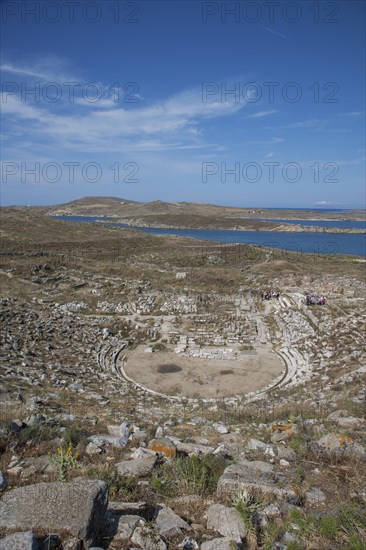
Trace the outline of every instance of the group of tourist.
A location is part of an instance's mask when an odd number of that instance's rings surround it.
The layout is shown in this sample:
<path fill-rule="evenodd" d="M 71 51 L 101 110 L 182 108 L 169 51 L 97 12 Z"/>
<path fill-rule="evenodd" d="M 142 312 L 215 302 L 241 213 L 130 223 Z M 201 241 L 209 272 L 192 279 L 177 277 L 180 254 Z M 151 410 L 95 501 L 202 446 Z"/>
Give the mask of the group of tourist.
<path fill-rule="evenodd" d="M 269 290 L 262 292 L 261 296 L 262 300 L 269 300 L 273 298 L 279 299 L 280 293 L 272 289 L 270 290 Z"/>
<path fill-rule="evenodd" d="M 326 301 L 326 299 L 323 295 L 319 295 L 312 293 L 314 294 L 308 295 L 306 295 L 306 305 L 325 305 Z"/>
<path fill-rule="evenodd" d="M 311 294 L 306 294 L 305 298 L 306 302 L 306 305 L 310 306 L 311 305 L 325 305 L 326 303 L 326 299 L 324 295 L 322 295 L 313 293 Z M 261 299 L 264 300 L 270 300 L 273 298 L 279 299 L 280 295 L 280 293 L 279 292 L 272 289 L 268 289 L 270 290 L 263 291 L 261 294 Z"/>

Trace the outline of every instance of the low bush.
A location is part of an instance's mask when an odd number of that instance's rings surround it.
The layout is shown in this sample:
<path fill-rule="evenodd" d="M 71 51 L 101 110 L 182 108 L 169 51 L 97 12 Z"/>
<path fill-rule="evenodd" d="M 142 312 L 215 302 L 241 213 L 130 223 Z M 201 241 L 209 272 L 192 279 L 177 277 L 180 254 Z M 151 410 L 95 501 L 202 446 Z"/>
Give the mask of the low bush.
<path fill-rule="evenodd" d="M 203 496 L 213 493 L 216 489 L 218 480 L 228 463 L 224 458 L 216 456 L 211 453 L 202 458 L 196 456 L 186 457 L 178 457 L 173 462 L 163 464 L 160 468 L 156 469 L 152 483 L 153 487 L 157 493 L 168 496 L 191 494 L 197 494 Z"/>

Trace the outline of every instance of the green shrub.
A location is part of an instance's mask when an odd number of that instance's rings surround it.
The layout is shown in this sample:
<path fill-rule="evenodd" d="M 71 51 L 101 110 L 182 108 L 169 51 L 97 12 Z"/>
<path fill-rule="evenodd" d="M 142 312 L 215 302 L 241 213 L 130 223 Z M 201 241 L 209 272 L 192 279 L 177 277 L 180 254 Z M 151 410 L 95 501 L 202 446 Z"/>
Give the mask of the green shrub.
<path fill-rule="evenodd" d="M 337 518 L 332 516 L 325 516 L 327 515 L 320 517 L 319 523 L 319 527 L 318 527 L 320 532 L 324 537 L 329 539 L 334 538 L 336 537 L 339 529 L 339 523 Z"/>
<path fill-rule="evenodd" d="M 18 435 L 18 440 L 20 444 L 25 444 L 28 440 L 35 444 L 37 444 L 43 441 L 47 441 L 53 439 L 59 435 L 59 428 L 55 426 L 50 426 L 40 423 L 36 423 L 32 425 L 22 429 Z"/>
<path fill-rule="evenodd" d="M 86 439 L 87 435 L 85 431 L 75 426 L 71 426 L 66 428 L 63 434 L 63 443 L 67 448 L 70 444 L 74 447 L 76 447 L 80 444 L 86 444 Z"/>
<path fill-rule="evenodd" d="M 165 344 L 161 342 L 157 342 L 151 346 L 154 352 L 155 351 L 165 351 L 166 349 L 166 348 Z"/>
<path fill-rule="evenodd" d="M 138 497 L 139 489 L 138 482 L 134 477 L 126 478 L 119 475 L 116 471 L 111 468 L 100 468 L 96 466 L 90 466 L 87 471 L 87 476 L 91 479 L 100 479 L 108 484 L 109 498 L 112 499 L 118 497 L 124 500 L 133 500 Z"/>
<path fill-rule="evenodd" d="M 359 507 L 355 505 L 342 505 L 334 516 L 326 515 L 318 517 L 312 514 L 308 514 L 296 509 L 291 510 L 290 515 L 292 522 L 296 524 L 298 528 L 295 532 L 300 539 L 317 541 L 321 540 L 326 541 L 329 547 L 329 543 L 335 548 L 342 548 L 342 550 L 360 550 L 366 548 L 366 511 L 364 507 Z"/>
<path fill-rule="evenodd" d="M 194 494 L 205 495 L 213 493 L 216 489 L 218 480 L 227 464 L 224 458 L 209 454 L 202 458 L 195 456 L 183 458 L 176 458 L 173 462 L 163 464 L 160 468 L 155 471 L 155 476 L 152 483 L 154 488 L 158 493 L 170 496 L 177 494 Z"/>

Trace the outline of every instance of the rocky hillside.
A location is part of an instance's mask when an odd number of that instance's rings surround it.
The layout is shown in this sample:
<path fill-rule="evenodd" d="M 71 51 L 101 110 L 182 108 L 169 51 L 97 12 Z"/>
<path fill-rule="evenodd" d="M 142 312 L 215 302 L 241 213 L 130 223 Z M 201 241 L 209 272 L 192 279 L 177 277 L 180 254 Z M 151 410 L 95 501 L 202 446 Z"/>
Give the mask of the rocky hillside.
<path fill-rule="evenodd" d="M 85 224 L 70 225 L 29 211 L 6 209 L 2 218 L 0 333 L 1 342 L 0 429 L 0 549 L 81 550 L 86 548 L 166 550 L 299 549 L 323 550 L 366 548 L 366 426 L 365 283 L 362 265 L 351 257 L 301 255 L 246 246 L 224 246 L 171 237 L 153 237 L 132 231 Z M 213 381 L 198 365 L 201 360 L 217 366 L 222 382 L 232 377 L 233 387 L 231 396 L 213 398 L 195 397 L 173 377 L 197 360 L 190 384 L 211 392 Z M 248 391 L 252 356 L 256 379 L 269 366 L 254 360 L 271 353 L 282 366 L 282 372 L 259 390 Z M 157 390 L 141 379 L 131 363 L 139 351 L 147 364 L 160 365 Z M 315 291 L 327 296 L 326 306 L 306 306 L 303 295 Z M 270 288 L 280 291 L 279 299 L 261 300 L 261 291 Z"/>

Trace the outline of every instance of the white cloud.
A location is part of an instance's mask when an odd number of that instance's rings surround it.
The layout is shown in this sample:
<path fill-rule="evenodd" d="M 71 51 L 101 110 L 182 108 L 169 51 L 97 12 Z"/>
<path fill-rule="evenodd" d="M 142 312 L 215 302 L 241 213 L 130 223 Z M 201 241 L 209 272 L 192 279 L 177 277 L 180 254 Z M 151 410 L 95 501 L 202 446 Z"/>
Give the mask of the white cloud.
<path fill-rule="evenodd" d="M 21 124 L 21 120 L 27 120 L 26 132 L 33 140 L 36 148 L 37 140 L 50 140 L 63 148 L 79 151 L 96 152 L 136 150 L 191 149 L 201 148 L 211 146 L 203 141 L 200 125 L 204 119 L 216 118 L 234 114 L 247 104 L 243 101 L 228 100 L 224 102 L 212 97 L 203 103 L 200 89 L 185 91 L 167 99 L 147 106 L 141 106 L 138 102 L 128 109 L 124 104 L 111 103 L 110 98 L 103 101 L 103 109 L 98 109 L 96 105 L 85 112 L 79 108 L 79 103 L 63 105 L 64 111 L 50 110 L 53 106 L 44 102 L 31 104 L 22 102 L 19 96 L 2 94 L 3 114 L 7 115 L 11 125 Z"/>
<path fill-rule="evenodd" d="M 331 201 L 321 200 L 323 201 L 318 201 L 314 203 L 314 206 L 327 206 L 327 205 L 331 206 L 340 205 L 344 203 Z"/>
<path fill-rule="evenodd" d="M 70 74 L 66 67 L 66 63 L 61 58 L 53 56 L 44 56 L 36 62 L 21 65 L 16 65 L 12 63 L 5 63 L 0 66 L 0 70 L 5 73 L 6 73 L 21 77 L 27 77 L 50 82 L 78 82 L 81 80 Z"/>
<path fill-rule="evenodd" d="M 270 110 L 266 111 L 260 111 L 252 114 L 244 118 L 249 119 L 254 119 L 261 118 L 280 112 L 277 110 Z"/>
<path fill-rule="evenodd" d="M 321 120 L 316 118 L 310 118 L 312 119 L 308 119 L 301 121 L 300 121 L 286 125 L 279 127 L 282 129 L 286 129 L 307 128 L 324 128 L 324 121 Z"/>
<path fill-rule="evenodd" d="M 19 100 L 19 98 L 15 96 L 7 96 L 7 94 L 2 93 L 0 102 L 3 115 L 12 115 L 19 118 L 26 119 L 35 120 L 43 118 L 39 108 L 33 106 Z"/>

